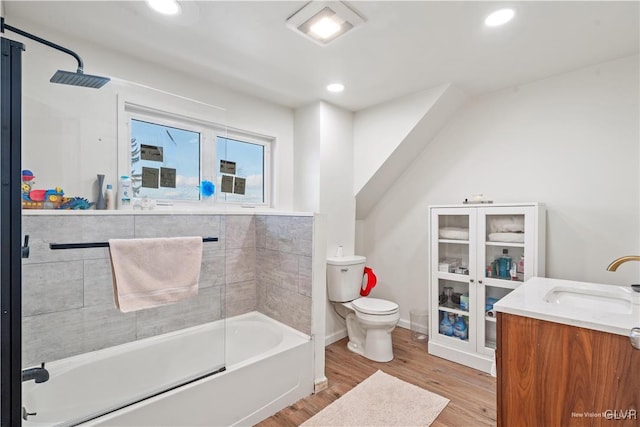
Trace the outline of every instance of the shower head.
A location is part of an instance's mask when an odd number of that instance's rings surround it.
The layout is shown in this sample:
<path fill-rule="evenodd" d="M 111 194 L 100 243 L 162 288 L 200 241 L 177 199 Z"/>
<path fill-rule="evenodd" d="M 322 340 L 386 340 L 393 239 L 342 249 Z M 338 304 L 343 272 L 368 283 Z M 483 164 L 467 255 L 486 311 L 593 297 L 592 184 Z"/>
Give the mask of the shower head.
<path fill-rule="evenodd" d="M 96 88 L 100 88 L 110 81 L 110 78 L 106 77 L 85 74 L 80 70 L 73 72 L 58 70 L 51 78 L 49 82 L 83 87 Z"/>
<path fill-rule="evenodd" d="M 100 88 L 111 80 L 105 77 L 84 74 L 83 69 L 83 62 L 79 55 L 73 51 L 69 49 L 15 27 L 5 24 L 4 17 L 0 17 L 0 34 L 6 29 L 13 32 L 50 47 L 73 56 L 76 60 L 78 64 L 77 73 L 59 70 L 51 77 L 50 82 L 92 88 Z"/>

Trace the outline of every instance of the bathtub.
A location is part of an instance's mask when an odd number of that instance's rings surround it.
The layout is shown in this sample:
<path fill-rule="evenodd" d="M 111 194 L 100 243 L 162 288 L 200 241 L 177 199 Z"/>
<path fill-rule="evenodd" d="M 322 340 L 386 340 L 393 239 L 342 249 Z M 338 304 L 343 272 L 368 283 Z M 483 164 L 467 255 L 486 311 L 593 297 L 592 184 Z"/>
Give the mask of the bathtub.
<path fill-rule="evenodd" d="M 311 394 L 313 390 L 313 348 L 310 337 L 256 311 L 231 318 L 64 359 L 45 364 L 51 378 L 45 383 L 24 382 L 22 391 L 23 405 L 27 411 L 38 413 L 22 423 L 22 427 L 51 426 L 219 426 L 252 425 L 300 399 Z M 224 367 L 226 358 L 226 369 L 213 375 L 209 374 Z M 152 368 L 155 361 L 159 369 Z"/>

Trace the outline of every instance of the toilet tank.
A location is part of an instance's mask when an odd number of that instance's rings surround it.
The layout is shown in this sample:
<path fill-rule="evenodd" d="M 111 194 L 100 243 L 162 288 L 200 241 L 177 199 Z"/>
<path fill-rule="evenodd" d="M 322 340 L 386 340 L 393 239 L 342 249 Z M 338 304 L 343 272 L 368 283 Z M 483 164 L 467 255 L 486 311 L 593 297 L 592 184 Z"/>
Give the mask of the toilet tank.
<path fill-rule="evenodd" d="M 328 300 L 335 302 L 344 302 L 351 301 L 360 297 L 360 291 L 363 277 L 366 258 L 362 256 L 345 256 L 343 257 L 332 257 L 327 259 L 327 282 Z"/>

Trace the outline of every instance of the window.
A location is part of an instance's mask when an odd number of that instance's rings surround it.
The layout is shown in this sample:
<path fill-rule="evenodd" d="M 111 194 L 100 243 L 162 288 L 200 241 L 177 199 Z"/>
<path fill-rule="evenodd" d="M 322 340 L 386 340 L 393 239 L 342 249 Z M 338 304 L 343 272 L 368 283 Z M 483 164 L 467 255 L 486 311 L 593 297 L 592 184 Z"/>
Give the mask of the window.
<path fill-rule="evenodd" d="M 201 136 L 200 132 L 168 126 L 161 124 L 131 119 L 131 176 L 133 193 L 134 197 L 147 197 L 155 199 L 193 201 L 200 200 L 199 186 L 201 181 L 200 166 Z"/>
<path fill-rule="evenodd" d="M 262 204 L 266 203 L 265 178 L 265 170 L 268 170 L 265 160 L 267 158 L 268 148 L 264 142 L 241 140 L 217 136 L 217 152 L 219 163 L 217 179 L 219 191 L 218 200 L 236 202 Z"/>
<path fill-rule="evenodd" d="M 202 202 L 211 202 L 259 205 L 270 205 L 270 150 L 273 139 L 235 129 L 231 130 L 216 124 L 136 106 L 128 109 L 125 102 L 127 137 L 127 168 L 120 168 L 121 174 L 131 175 L 134 200 L 147 197 L 163 204 L 198 204 Z M 209 197 L 212 183 L 215 187 L 214 197 Z M 125 147 L 121 139 L 120 146 Z"/>

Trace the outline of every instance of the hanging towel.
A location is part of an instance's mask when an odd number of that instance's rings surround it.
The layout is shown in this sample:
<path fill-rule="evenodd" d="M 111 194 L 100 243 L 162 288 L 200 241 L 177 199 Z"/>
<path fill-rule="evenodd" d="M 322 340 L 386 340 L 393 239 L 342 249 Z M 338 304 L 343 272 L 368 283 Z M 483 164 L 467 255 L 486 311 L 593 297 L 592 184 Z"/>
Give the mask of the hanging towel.
<path fill-rule="evenodd" d="M 174 303 L 197 294 L 202 255 L 202 237 L 179 237 L 175 238 L 119 239 L 109 240 L 115 302 L 121 312 L 129 312 Z"/>

